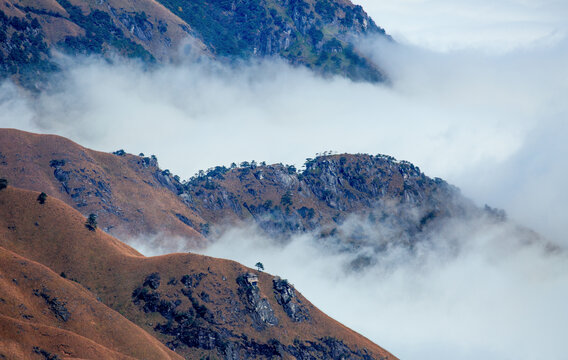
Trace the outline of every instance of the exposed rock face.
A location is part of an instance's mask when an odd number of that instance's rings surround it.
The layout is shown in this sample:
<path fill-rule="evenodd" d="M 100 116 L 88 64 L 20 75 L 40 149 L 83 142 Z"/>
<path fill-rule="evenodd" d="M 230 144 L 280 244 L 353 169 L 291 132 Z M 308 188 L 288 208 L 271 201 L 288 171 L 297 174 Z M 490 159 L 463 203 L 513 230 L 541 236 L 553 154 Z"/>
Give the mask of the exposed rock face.
<path fill-rule="evenodd" d="M 59 319 L 63 321 L 67 321 L 71 314 L 67 308 L 65 303 L 61 302 L 57 297 L 51 297 L 49 294 L 49 290 L 44 288 L 40 291 L 36 289 L 34 291 L 34 295 L 39 296 L 44 299 L 47 305 L 49 305 L 50 309 L 55 316 Z"/>
<path fill-rule="evenodd" d="M 289 346 L 288 350 L 291 355 L 297 359 L 301 360 L 308 359 L 322 359 L 343 360 L 347 359 L 376 360 L 382 360 L 385 358 L 375 358 L 373 357 L 365 351 L 358 350 L 356 351 L 352 350 L 341 341 L 331 337 L 327 337 L 319 339 L 319 342 L 299 342 L 295 343 L 295 346 Z"/>
<path fill-rule="evenodd" d="M 247 273 L 237 278 L 237 282 L 239 285 L 239 294 L 247 310 L 249 315 L 253 321 L 253 325 L 258 331 L 262 330 L 267 326 L 273 326 L 278 325 L 279 321 L 275 316 L 272 307 L 266 298 L 261 298 L 260 294 L 260 290 L 258 286 L 258 277 L 252 273 Z"/>
<path fill-rule="evenodd" d="M 397 241 L 412 244 L 427 236 L 441 222 L 447 219 L 485 213 L 461 195 L 458 189 L 437 178 L 432 179 L 423 174 L 418 167 L 404 161 L 397 161 L 390 156 L 352 155 L 344 154 L 323 156 L 307 160 L 305 171 L 297 172 L 293 166 L 275 165 L 259 165 L 253 162 L 230 169 L 218 167 L 194 177 L 183 186 L 183 198 L 187 205 L 212 225 L 222 220 L 231 219 L 236 222 L 252 220 L 271 236 L 285 238 L 295 233 L 318 232 L 325 238 L 334 238 L 343 243 L 346 238 L 351 240 L 346 245 L 356 247 L 367 241 L 369 235 L 364 228 L 355 226 L 348 227 L 344 226 L 346 219 L 356 216 L 372 226 L 383 226 L 391 230 L 380 242 Z"/>
<path fill-rule="evenodd" d="M 143 286 L 148 286 L 152 289 L 157 290 L 160 285 L 160 278 L 161 280 L 159 273 L 153 273 L 149 275 L 148 275 L 143 284 Z"/>
<path fill-rule="evenodd" d="M 99 199 L 104 206 L 97 213 L 107 213 L 122 216 L 120 208 L 113 204 L 113 195 L 110 183 L 110 179 L 104 175 L 95 171 L 78 168 L 73 166 L 73 162 L 66 159 L 53 159 L 48 163 L 54 169 L 53 174 L 55 178 L 61 184 L 61 191 L 69 195 L 76 204 L 77 208 L 86 207 L 93 199 Z"/>
<path fill-rule="evenodd" d="M 309 320 L 309 315 L 307 310 L 301 305 L 301 301 L 295 296 L 294 288 L 288 283 L 288 281 L 279 277 L 275 277 L 273 280 L 273 286 L 275 297 L 277 301 L 283 308 L 285 312 L 292 320 L 296 322 L 300 322 Z"/>
<path fill-rule="evenodd" d="M 247 335 L 242 325 L 243 317 L 248 317 L 257 334 L 263 335 L 269 327 L 278 327 L 281 322 L 276 317 L 268 299 L 260 297 L 259 278 L 255 273 L 246 273 L 239 275 L 236 279 L 238 295 L 229 292 L 227 297 L 213 300 L 204 290 L 214 293 L 219 293 L 220 289 L 203 285 L 208 280 L 208 274 L 204 273 L 185 274 L 179 281 L 173 277 L 168 283 L 168 287 L 159 289 L 154 280 L 159 277 L 159 273 L 153 273 L 144 280 L 143 285 L 132 292 L 132 301 L 145 313 L 158 313 L 163 317 L 163 321 L 154 326 L 154 330 L 170 338 L 167 344 L 171 349 L 184 353 L 185 349 L 199 349 L 213 352 L 226 360 L 289 358 L 314 360 L 319 359 L 359 359 L 363 360 L 382 359 L 372 356 L 364 349 L 352 349 L 342 341 L 331 337 L 323 337 L 313 341 L 296 340 L 290 345 L 285 345 L 275 338 L 263 342 Z M 302 304 L 293 287 L 285 280 L 275 276 L 272 288 L 275 300 L 293 322 L 310 321 L 309 311 Z M 235 297 L 241 301 L 235 304 Z M 199 301 L 193 294 L 198 293 Z"/>
<path fill-rule="evenodd" d="M 232 60 L 255 57 L 280 57 L 292 64 L 302 64 L 323 74 L 340 74 L 355 80 L 377 82 L 386 80 L 385 74 L 372 62 L 354 49 L 352 35 L 371 34 L 388 37 L 361 8 L 348 1 L 328 0 L 306 1 L 302 0 L 278 1 L 271 0 L 221 1 L 140 0 L 135 2 L 120 0 L 85 1 L 81 0 L 42 0 L 34 1 L 12 0 L 0 6 L 0 79 L 15 75 L 27 87 L 37 91 L 45 87 L 45 75 L 58 70 L 59 66 L 52 56 L 52 50 L 63 51 L 73 55 L 108 55 L 117 53 L 126 57 L 137 58 L 151 64 L 176 60 L 178 47 L 191 42 L 192 52 L 221 60 Z"/>

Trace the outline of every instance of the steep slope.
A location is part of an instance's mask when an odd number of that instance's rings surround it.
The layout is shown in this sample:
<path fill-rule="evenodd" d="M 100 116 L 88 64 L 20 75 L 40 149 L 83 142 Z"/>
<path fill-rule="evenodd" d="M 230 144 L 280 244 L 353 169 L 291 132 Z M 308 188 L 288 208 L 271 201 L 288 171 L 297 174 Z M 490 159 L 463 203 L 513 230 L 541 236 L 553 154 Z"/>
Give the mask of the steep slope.
<path fill-rule="evenodd" d="M 19 187 L 47 193 L 51 197 L 55 197 L 78 209 L 85 215 L 92 213 L 98 215 L 99 226 L 111 233 L 121 236 L 128 237 L 140 235 L 181 236 L 194 240 L 193 246 L 198 246 L 203 238 L 193 227 L 205 222 L 185 206 L 177 195 L 173 177 L 161 171 L 155 158 L 135 156 L 121 153 L 117 155 L 92 151 L 62 137 L 47 135 L 38 135 L 10 129 L 0 129 L 0 177 L 8 179 L 9 183 Z"/>
<path fill-rule="evenodd" d="M 35 359 L 38 355 L 77 358 L 131 359 L 143 358 L 182 359 L 174 353 L 150 335 L 116 312 L 101 303 L 87 290 L 77 283 L 67 280 L 56 274 L 49 268 L 0 247 L 0 290 L 1 294 L 0 307 L 0 359 Z"/>
<path fill-rule="evenodd" d="M 351 36 L 366 34 L 386 35 L 363 10 L 361 6 L 356 6 L 347 0 L 288 0 L 284 1 L 266 0 L 251 0 L 247 1 L 229 0 L 216 1 L 200 0 L 189 1 L 173 0 L 158 0 L 195 29 L 214 54 L 218 56 L 234 57 L 267 56 L 279 55 L 293 64 L 304 64 L 325 74 L 342 74 L 352 79 L 377 82 L 386 80 L 384 74 L 371 62 L 353 49 Z"/>
<path fill-rule="evenodd" d="M 17 189 L 9 187 L 0 191 L 0 246 L 28 259 L 38 262 L 86 287 L 105 304 L 114 309 L 188 359 L 215 356 L 227 359 L 267 358 L 364 359 L 395 359 L 390 354 L 368 340 L 329 318 L 312 305 L 286 281 L 265 273 L 254 272 L 234 262 L 190 254 L 174 254 L 146 259 L 127 246 L 99 230 L 91 231 L 85 227 L 83 216 L 57 199 L 49 198 L 41 205 L 37 200 L 38 192 Z M 39 297 L 51 299 L 61 296 L 59 292 L 42 292 Z M 7 313 L 13 315 L 19 311 L 8 305 Z M 15 271 L 16 264 L 9 264 L 10 274 Z M 69 306 L 70 320 L 75 313 Z M 46 284 L 50 291 L 53 286 Z"/>
<path fill-rule="evenodd" d="M 366 224 L 373 226 L 388 226 L 394 231 L 379 242 L 370 245 L 378 250 L 387 242 L 397 242 L 411 245 L 425 239 L 447 220 L 485 216 L 501 221 L 505 219 L 504 213 L 488 207 L 480 209 L 460 194 L 459 190 L 440 179 L 428 177 L 412 164 L 383 155 L 324 155 L 307 161 L 305 170 L 299 172 L 293 167 L 280 164 L 270 165 L 244 162 L 239 166 L 212 168 L 183 183 L 169 172 L 160 170 L 154 157 L 134 156 L 120 151 L 110 154 L 92 151 L 58 136 L 36 135 L 16 130 L 0 129 L 0 176 L 7 178 L 12 186 L 44 192 L 60 199 L 87 215 L 97 213 L 100 227 L 112 234 L 122 237 L 141 236 L 182 237 L 191 239 L 187 247 L 198 247 L 216 237 L 228 226 L 255 223 L 270 236 L 284 239 L 294 234 L 312 232 L 324 238 L 354 248 L 370 242 L 369 235 L 359 226 L 348 228 L 342 224 L 353 218 L 365 219 Z"/>
<path fill-rule="evenodd" d="M 244 162 L 238 168 L 235 164 L 230 168 L 218 167 L 200 173 L 185 184 L 182 196 L 187 205 L 209 223 L 220 225 L 221 232 L 223 224 L 237 224 L 244 221 L 253 221 L 270 235 L 284 238 L 295 233 L 318 232 L 323 236 L 340 237 L 345 243 L 353 234 L 341 233 L 343 222 L 354 217 L 365 218 L 368 224 L 387 225 L 394 229 L 394 236 L 384 241 L 415 243 L 446 219 L 483 215 L 483 211 L 461 195 L 458 189 L 437 178 L 433 179 L 428 177 L 412 164 L 383 155 L 358 155 L 342 154 L 319 156 L 306 162 L 304 171 L 298 172 L 293 166 L 260 164 Z M 358 245 L 365 239 L 359 233 Z"/>
<path fill-rule="evenodd" d="M 367 34 L 386 35 L 361 8 L 346 0 L 296 0 L 283 2 L 271 0 L 238 1 L 174 0 L 143 0 L 139 1 L 113 0 L 42 0 L 38 1 L 20 0 L 10 0 L 0 3 L 0 77 L 12 76 L 28 88 L 40 90 L 45 86 L 46 75 L 57 70 L 58 66 L 54 60 L 54 50 L 74 55 L 96 54 L 106 56 L 116 53 L 127 57 L 138 58 L 148 63 L 167 62 L 178 57 L 180 45 L 190 46 L 195 53 L 230 61 L 278 55 L 290 63 L 305 65 L 323 74 L 340 74 L 355 80 L 378 82 L 387 79 L 382 71 L 353 48 L 353 36 Z"/>
<path fill-rule="evenodd" d="M 206 46 L 192 35 L 192 30 L 188 25 L 157 2 L 152 0 L 131 1 L 117 0 L 94 1 L 88 0 L 41 0 L 37 1 L 19 0 L 8 0 L 0 3 L 0 37 L 3 41 L 0 47 L 0 74 L 6 76 L 13 74 L 19 75 L 16 79 L 23 81 L 26 86 L 38 88 L 38 77 L 57 69 L 57 65 L 52 61 L 53 50 L 63 51 L 70 54 L 104 54 L 117 53 L 127 57 L 139 58 L 150 62 L 167 60 L 174 55 L 181 41 L 186 41 L 201 52 L 206 52 Z"/>

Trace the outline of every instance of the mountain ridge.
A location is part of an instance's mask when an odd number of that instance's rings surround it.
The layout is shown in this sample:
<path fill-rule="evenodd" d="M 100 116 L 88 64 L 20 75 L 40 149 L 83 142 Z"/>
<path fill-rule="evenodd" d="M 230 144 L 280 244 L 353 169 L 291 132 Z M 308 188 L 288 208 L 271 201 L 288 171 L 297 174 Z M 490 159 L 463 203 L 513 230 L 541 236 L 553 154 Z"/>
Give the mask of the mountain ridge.
<path fill-rule="evenodd" d="M 219 166 L 203 171 L 187 181 L 183 181 L 169 170 L 160 169 L 155 156 L 130 155 L 119 149 L 112 154 L 92 151 L 59 137 L 47 137 L 4 128 L 0 133 L 3 145 L 0 151 L 0 169 L 11 185 L 45 192 L 62 200 L 87 215 L 92 212 L 99 216 L 99 224 L 105 231 L 123 238 L 142 236 L 158 236 L 155 243 L 174 236 L 188 239 L 184 248 L 200 248 L 218 237 L 226 227 L 252 222 L 260 227 L 268 237 L 285 239 L 295 234 L 316 232 L 323 238 L 339 240 L 354 248 L 369 240 L 356 233 L 343 233 L 342 225 L 349 216 L 366 217 L 372 223 L 388 223 L 395 231 L 396 237 L 386 238 L 381 242 L 402 242 L 410 246 L 427 237 L 448 219 L 487 216 L 499 221 L 505 221 L 505 213 L 488 207 L 479 208 L 452 186 L 441 179 L 428 177 L 412 164 L 386 155 L 347 154 L 325 155 L 307 159 L 305 170 L 298 172 L 295 167 L 281 164 L 268 165 L 251 161 L 229 167 Z"/>
<path fill-rule="evenodd" d="M 188 51 L 194 55 L 229 63 L 256 58 L 278 57 L 293 65 L 306 66 L 323 75 L 341 75 L 357 81 L 383 82 L 387 80 L 385 73 L 374 63 L 354 48 L 353 36 L 372 34 L 390 39 L 383 29 L 377 26 L 361 7 L 346 0 L 287 0 L 283 2 L 272 0 L 255 0 L 246 2 L 234 0 L 214 2 L 199 0 L 188 2 L 177 0 L 144 0 L 133 2 L 122 0 L 42 0 L 34 2 L 23 0 L 8 0 L 0 4 L 0 78 L 10 77 L 35 92 L 51 88 L 49 83 L 50 75 L 63 68 L 56 55 L 60 52 L 74 56 L 96 55 L 110 58 L 114 52 L 126 57 L 139 59 L 150 66 L 180 61 Z"/>
<path fill-rule="evenodd" d="M 395 359 L 392 355 L 363 337 L 326 316 L 311 304 L 286 281 L 263 272 L 254 271 L 232 261 L 212 258 L 194 254 L 173 254 L 150 258 L 143 257 L 133 249 L 99 230 L 91 231 L 84 224 L 84 217 L 59 200 L 48 197 L 43 205 L 36 200 L 38 193 L 9 186 L 0 191 L 0 246 L 28 259 L 42 264 L 52 269 L 49 276 L 60 282 L 63 276 L 80 284 L 107 306 L 115 310 L 186 358 L 197 358 L 201 356 L 220 356 L 226 359 L 267 358 L 303 358 L 307 356 L 323 359 L 348 357 L 356 359 Z M 70 300 L 52 289 L 57 287 L 44 282 L 46 290 L 37 289 L 39 295 L 27 295 L 37 302 L 44 298 L 63 324 L 69 324 L 79 313 Z M 7 304 L 7 311 L 15 311 L 14 307 Z M 14 264 L 5 269 L 16 271 Z M 34 318 L 22 318 L 33 324 Z M 70 286 L 79 286 L 65 280 Z"/>
<path fill-rule="evenodd" d="M 167 185 L 170 178 L 162 174 L 157 165 L 157 161 L 150 157 L 121 156 L 89 150 L 67 139 L 54 135 L 39 135 L 12 129 L 1 129 L 0 134 L 0 164 L 2 176 L 7 178 L 12 185 L 46 193 L 50 196 L 54 196 L 79 209 L 86 215 L 93 212 L 98 216 L 101 226 L 117 235 L 127 237 L 156 234 L 181 236 L 192 239 L 196 245 L 203 241 L 202 237 L 197 231 L 180 221 L 178 216 L 198 223 L 202 222 L 199 217 L 184 206 Z"/>

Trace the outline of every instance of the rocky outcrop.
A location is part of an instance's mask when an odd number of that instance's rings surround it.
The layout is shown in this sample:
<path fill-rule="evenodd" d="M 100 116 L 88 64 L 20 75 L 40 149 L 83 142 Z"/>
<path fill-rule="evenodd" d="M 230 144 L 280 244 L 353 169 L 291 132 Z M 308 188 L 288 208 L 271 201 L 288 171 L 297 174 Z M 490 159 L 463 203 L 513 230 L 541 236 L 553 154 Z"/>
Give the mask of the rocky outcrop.
<path fill-rule="evenodd" d="M 271 327 L 277 328 L 281 323 L 276 317 L 270 302 L 276 302 L 293 322 L 310 322 L 309 312 L 298 297 L 293 287 L 285 280 L 275 276 L 272 281 L 272 290 L 275 298 L 270 301 L 260 295 L 259 279 L 257 274 L 249 272 L 239 275 L 236 279 L 238 296 L 229 292 L 227 297 L 213 299 L 204 290 L 219 294 L 222 289 L 209 287 L 203 284 L 208 278 L 208 274 L 204 273 L 185 274 L 180 280 L 171 278 L 165 288 L 159 286 L 159 273 L 153 273 L 146 277 L 142 285 L 132 292 L 132 301 L 145 314 L 158 313 L 163 319 L 153 329 L 168 338 L 167 345 L 172 349 L 183 354 L 186 348 L 207 351 L 225 360 L 268 359 L 282 358 L 334 360 L 352 359 L 361 360 L 382 359 L 373 357 L 364 349 L 352 349 L 341 340 L 331 337 L 318 338 L 313 341 L 296 339 L 292 344 L 286 345 L 274 337 L 265 343 L 246 334 L 245 318 L 249 317 L 252 328 L 261 336 Z M 235 298 L 240 299 L 240 304 L 234 304 Z"/>
<path fill-rule="evenodd" d="M 245 162 L 230 169 L 217 167 L 206 173 L 202 172 L 183 185 L 182 197 L 192 200 L 187 204 L 210 224 L 220 223 L 219 219 L 239 221 L 253 221 L 270 236 L 277 238 L 285 238 L 295 233 L 318 232 L 324 237 L 334 237 L 341 241 L 349 238 L 349 246 L 359 246 L 368 237 L 365 228 L 357 225 L 343 226 L 348 217 L 357 216 L 372 226 L 384 226 L 391 230 L 383 241 L 396 240 L 411 244 L 425 237 L 442 221 L 456 217 L 480 215 L 484 212 L 462 196 L 459 190 L 440 179 L 427 177 L 419 168 L 406 161 L 399 161 L 386 155 L 354 155 L 344 154 L 320 156 L 305 163 L 305 170 L 298 172 L 293 166 L 256 164 Z"/>
<path fill-rule="evenodd" d="M 361 360 L 382 360 L 386 358 L 374 358 L 366 350 L 354 350 L 345 345 L 342 341 L 331 337 L 327 337 L 323 338 L 320 338 L 318 342 L 295 342 L 294 346 L 290 346 L 286 349 L 293 357 L 300 360 L 309 359 L 321 359 L 342 360 L 346 359 Z"/>
<path fill-rule="evenodd" d="M 238 292 L 241 299 L 244 304 L 248 315 L 252 318 L 253 327 L 259 331 L 263 330 L 267 326 L 275 326 L 279 323 L 270 304 L 267 299 L 260 296 L 260 290 L 258 286 L 258 277 L 252 273 L 247 273 L 237 277 L 237 282 L 239 286 Z"/>
<path fill-rule="evenodd" d="M 273 280 L 273 286 L 275 297 L 279 305 L 281 305 L 286 313 L 293 321 L 298 322 L 306 321 L 310 320 L 308 310 L 302 306 L 300 300 L 296 297 L 294 289 L 288 281 L 279 277 L 275 277 Z"/>
<path fill-rule="evenodd" d="M 41 291 L 36 289 L 33 290 L 34 295 L 43 298 L 45 302 L 49 307 L 54 316 L 61 320 L 65 322 L 69 319 L 71 315 L 64 302 L 60 301 L 57 297 L 50 296 L 50 290 L 43 288 Z"/>
<path fill-rule="evenodd" d="M 148 275 L 145 280 L 143 284 L 143 286 L 148 286 L 152 289 L 157 290 L 160 285 L 160 281 L 161 279 L 159 273 L 153 273 L 149 275 Z"/>
<path fill-rule="evenodd" d="M 111 188 L 110 179 L 103 175 L 94 171 L 75 167 L 68 159 L 52 159 L 49 164 L 54 170 L 53 174 L 55 178 L 61 184 L 61 191 L 69 195 L 75 203 L 77 208 L 88 206 L 88 204 L 94 201 L 101 201 L 102 207 L 97 213 L 106 213 L 121 216 L 121 209 L 113 204 L 113 193 Z"/>

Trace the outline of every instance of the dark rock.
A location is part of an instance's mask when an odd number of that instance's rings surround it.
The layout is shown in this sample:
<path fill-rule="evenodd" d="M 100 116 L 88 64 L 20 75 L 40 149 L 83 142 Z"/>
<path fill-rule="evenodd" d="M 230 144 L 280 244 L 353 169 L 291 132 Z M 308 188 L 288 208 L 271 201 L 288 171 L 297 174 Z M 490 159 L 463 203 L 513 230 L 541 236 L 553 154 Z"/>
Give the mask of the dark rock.
<path fill-rule="evenodd" d="M 64 322 L 68 320 L 71 315 L 66 307 L 66 303 L 60 301 L 58 298 L 54 297 L 53 298 L 48 294 L 49 290 L 45 289 L 40 290 L 34 289 L 33 291 L 34 295 L 39 296 L 43 298 L 47 305 L 49 305 L 50 309 L 56 317 Z"/>
<path fill-rule="evenodd" d="M 51 353 L 45 350 L 38 347 L 39 346 L 34 346 L 32 350 L 33 352 L 34 353 L 40 355 L 46 360 L 60 360 L 60 358 L 58 355 L 54 354 Z"/>
<path fill-rule="evenodd" d="M 306 321 L 310 319 L 308 311 L 301 305 L 300 305 L 299 301 L 295 295 L 294 288 L 289 284 L 287 280 L 276 277 L 273 280 L 273 286 L 275 297 L 277 301 L 283 308 L 286 313 L 293 321 L 298 322 Z"/>
<path fill-rule="evenodd" d="M 199 274 L 184 275 L 180 280 L 182 284 L 189 288 L 194 288 L 198 286 L 201 281 L 207 274 L 203 273 L 197 273 Z"/>
<path fill-rule="evenodd" d="M 57 180 L 61 182 L 65 182 L 69 180 L 69 171 L 65 171 L 59 168 L 56 168 L 54 171 L 54 176 Z"/>
<path fill-rule="evenodd" d="M 159 273 L 155 272 L 157 273 L 153 273 L 147 276 L 143 284 L 143 286 L 148 286 L 153 289 L 158 289 L 158 288 L 160 285 L 160 281 L 161 279 Z"/>
<path fill-rule="evenodd" d="M 252 273 L 247 273 L 237 277 L 237 282 L 239 286 L 238 292 L 242 302 L 244 303 L 247 313 L 251 318 L 253 322 L 253 326 L 259 331 L 263 330 L 267 326 L 275 326 L 279 323 L 270 304 L 266 298 L 260 298 L 260 290 L 258 286 L 258 277 Z"/>
<path fill-rule="evenodd" d="M 193 228 L 194 226 L 194 224 L 185 216 L 181 214 L 177 213 L 174 215 L 183 223 L 188 226 Z"/>
<path fill-rule="evenodd" d="M 62 159 L 54 159 L 49 162 L 50 167 L 58 168 L 64 166 L 66 164 L 66 160 Z"/>
<path fill-rule="evenodd" d="M 197 299 L 193 297 L 192 289 L 181 289 L 181 291 L 190 301 L 195 312 L 198 317 L 203 319 L 210 323 L 215 323 L 214 319 L 214 315 L 206 306 L 199 303 Z"/>
<path fill-rule="evenodd" d="M 308 359 L 343 360 L 347 359 L 358 360 L 383 360 L 381 359 L 375 359 L 369 355 L 365 349 L 361 350 L 353 350 L 346 345 L 340 340 L 330 337 L 323 338 L 319 338 L 317 342 L 313 341 L 302 342 L 298 339 L 294 340 L 294 344 L 285 348 L 285 351 L 297 359 L 303 360 Z"/>

